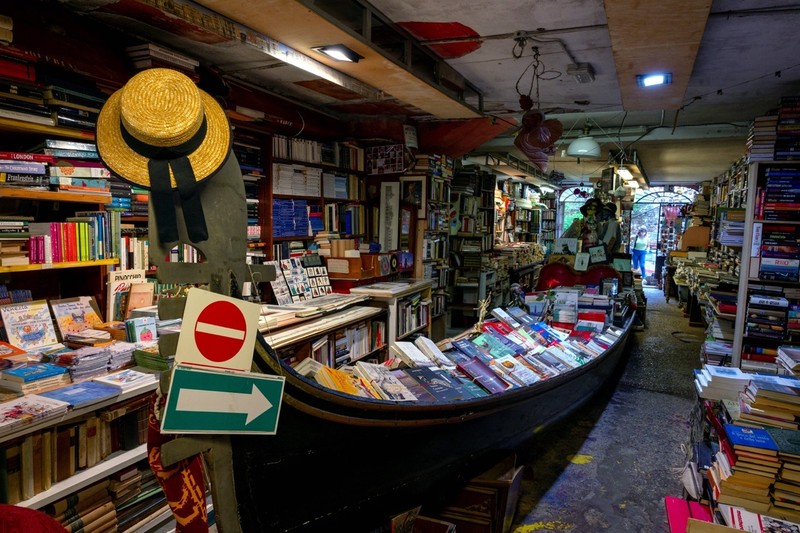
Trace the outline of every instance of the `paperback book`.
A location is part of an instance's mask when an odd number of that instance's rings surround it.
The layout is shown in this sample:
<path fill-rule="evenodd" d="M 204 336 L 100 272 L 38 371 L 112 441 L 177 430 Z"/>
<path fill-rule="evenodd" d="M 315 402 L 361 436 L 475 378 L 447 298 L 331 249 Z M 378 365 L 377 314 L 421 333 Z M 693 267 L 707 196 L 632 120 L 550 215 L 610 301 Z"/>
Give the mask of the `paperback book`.
<path fill-rule="evenodd" d="M 76 409 L 89 406 L 115 397 L 119 395 L 120 389 L 117 387 L 97 382 L 88 381 L 88 382 L 77 383 L 38 394 L 43 397 L 62 401 L 68 403 L 71 409 Z"/>

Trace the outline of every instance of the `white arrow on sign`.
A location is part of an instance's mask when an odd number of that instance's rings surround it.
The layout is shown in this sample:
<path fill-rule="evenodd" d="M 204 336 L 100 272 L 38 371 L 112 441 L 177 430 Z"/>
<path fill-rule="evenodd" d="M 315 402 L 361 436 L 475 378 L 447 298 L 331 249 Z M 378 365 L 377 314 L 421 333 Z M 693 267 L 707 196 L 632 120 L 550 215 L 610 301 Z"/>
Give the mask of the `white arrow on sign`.
<path fill-rule="evenodd" d="M 255 384 L 253 384 L 251 393 L 242 393 L 213 391 L 197 389 L 180 389 L 176 407 L 177 411 L 247 414 L 245 426 L 273 407 L 271 403 L 263 394 Z"/>

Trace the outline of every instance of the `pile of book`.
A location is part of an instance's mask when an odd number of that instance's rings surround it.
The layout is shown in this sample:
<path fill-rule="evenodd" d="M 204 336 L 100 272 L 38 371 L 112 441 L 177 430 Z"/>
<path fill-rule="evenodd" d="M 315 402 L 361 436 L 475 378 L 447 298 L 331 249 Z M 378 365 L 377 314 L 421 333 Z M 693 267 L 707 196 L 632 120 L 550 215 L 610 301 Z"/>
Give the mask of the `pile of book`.
<path fill-rule="evenodd" d="M 199 65 L 199 61 L 185 55 L 153 43 L 147 43 L 128 47 L 124 49 L 134 68 L 141 70 L 152 68 L 168 68 L 180 71 L 194 81 L 199 81 L 199 74 L 195 71 Z"/>
<path fill-rule="evenodd" d="M 7 152 L 0 152 L 0 186 L 7 187 L 24 188 L 28 190 L 49 190 L 49 181 L 47 175 L 47 164 L 53 161 L 53 157 L 40 154 L 29 154 L 25 152 Z"/>
<path fill-rule="evenodd" d="M 145 465 L 123 470 L 112 475 L 109 487 L 113 502 L 117 510 L 118 532 L 135 531 L 168 509 L 166 498 L 151 469 Z"/>
<path fill-rule="evenodd" d="M 537 383 L 583 365 L 597 357 L 615 343 L 623 330 L 610 325 L 600 333 L 593 331 L 567 331 L 554 328 L 519 308 L 496 308 L 492 310 L 493 319 L 484 322 L 482 332 L 471 338 L 457 339 L 440 346 L 422 335 L 411 341 L 395 341 L 389 347 L 392 358 L 382 365 L 391 371 L 392 379 L 384 371 L 376 369 L 371 361 L 358 361 L 353 365 L 346 364 L 334 369 L 308 357 L 297 362 L 295 370 L 327 387 L 350 394 L 379 399 L 410 400 L 438 402 L 475 398 Z"/>
<path fill-rule="evenodd" d="M 771 221 L 791 221 L 796 220 L 797 206 L 800 200 L 800 169 L 788 167 L 766 167 L 763 172 L 766 179 L 763 188 L 759 189 L 756 201 L 756 218 Z"/>
<path fill-rule="evenodd" d="M 781 340 L 785 337 L 787 313 L 789 303 L 787 299 L 781 296 L 767 296 L 755 294 L 751 294 L 748 299 L 746 326 L 746 336 L 777 340 Z"/>
<path fill-rule="evenodd" d="M 751 374 L 747 373 L 736 367 L 729 367 L 705 364 L 702 369 L 696 369 L 694 372 L 694 384 L 700 398 L 712 400 L 721 400 L 726 399 L 738 401 L 739 395 L 749 384 L 751 380 Z"/>
<path fill-rule="evenodd" d="M 774 160 L 778 161 L 793 160 L 800 160 L 800 100 L 797 96 L 784 96 L 781 100 L 777 118 L 776 129 L 776 136 L 774 150 Z"/>
<path fill-rule="evenodd" d="M 69 403 L 33 394 L 28 394 L 21 397 L 0 403 L 0 434 L 7 434 L 24 425 L 56 419 L 62 416 L 69 409 Z"/>
<path fill-rule="evenodd" d="M 109 169 L 100 161 L 88 159 L 74 159 L 58 158 L 47 167 L 50 184 L 54 190 L 71 193 L 79 193 L 106 196 L 111 197 L 109 181 L 112 175 Z"/>
<path fill-rule="evenodd" d="M 29 264 L 30 260 L 29 256 L 28 241 L 30 237 L 29 229 L 30 217 L 0 217 L 0 266 L 8 266 Z"/>
<path fill-rule="evenodd" d="M 776 136 L 776 129 L 778 117 L 775 115 L 764 116 L 756 117 L 751 126 L 746 142 L 746 151 L 748 162 L 763 161 L 767 161 L 772 160 L 775 152 Z"/>
<path fill-rule="evenodd" d="M 54 125 L 72 128 L 93 130 L 96 125 L 98 115 L 108 96 L 95 89 L 97 87 L 47 76 L 45 80 L 46 84 L 43 91 L 44 103 L 50 108 Z"/>
<path fill-rule="evenodd" d="M 37 363 L 3 370 L 0 374 L 0 387 L 28 394 L 38 393 L 63 386 L 70 383 L 70 376 L 65 367 L 50 363 Z"/>

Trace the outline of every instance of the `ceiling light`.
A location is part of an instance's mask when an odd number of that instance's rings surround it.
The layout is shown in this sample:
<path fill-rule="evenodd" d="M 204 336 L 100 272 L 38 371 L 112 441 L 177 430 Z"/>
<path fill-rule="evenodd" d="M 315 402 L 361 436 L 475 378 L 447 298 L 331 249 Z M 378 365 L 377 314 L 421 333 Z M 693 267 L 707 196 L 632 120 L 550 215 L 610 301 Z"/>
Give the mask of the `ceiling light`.
<path fill-rule="evenodd" d="M 551 193 L 556 191 L 552 188 L 545 186 L 539 186 L 539 188 L 542 192 L 547 193 Z"/>
<path fill-rule="evenodd" d="M 649 87 L 672 84 L 672 73 L 653 73 L 655 74 L 639 75 L 636 76 L 637 85 L 640 87 Z"/>
<path fill-rule="evenodd" d="M 312 49 L 320 53 L 324 54 L 333 59 L 339 61 L 356 63 L 361 59 L 365 58 L 342 44 L 337 44 L 333 45 L 314 47 Z"/>
<path fill-rule="evenodd" d="M 639 188 L 639 184 L 636 180 L 632 180 L 625 183 L 625 186 L 636 189 Z"/>
<path fill-rule="evenodd" d="M 569 145 L 567 149 L 567 155 L 573 157 L 591 159 L 596 159 L 600 157 L 600 146 L 591 136 L 585 135 L 587 136 L 580 136 Z"/>
<path fill-rule="evenodd" d="M 633 179 L 633 176 L 630 170 L 624 165 L 620 165 L 618 169 L 617 168 L 617 173 L 622 179 L 627 181 Z"/>

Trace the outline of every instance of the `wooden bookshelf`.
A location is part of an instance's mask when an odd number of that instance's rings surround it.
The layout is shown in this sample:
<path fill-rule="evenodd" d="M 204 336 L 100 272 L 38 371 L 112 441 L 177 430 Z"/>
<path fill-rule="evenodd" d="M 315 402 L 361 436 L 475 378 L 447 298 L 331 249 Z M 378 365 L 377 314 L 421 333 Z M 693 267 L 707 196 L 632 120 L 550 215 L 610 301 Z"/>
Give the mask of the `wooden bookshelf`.
<path fill-rule="evenodd" d="M 2 117 L 0 117 L 0 129 L 12 132 L 23 133 L 33 133 L 78 139 L 85 141 L 94 141 L 95 136 L 93 131 L 83 130 L 72 128 L 44 125 L 28 122 Z"/>
<path fill-rule="evenodd" d="M 105 266 L 115 265 L 119 264 L 119 258 L 109 259 L 86 261 L 81 261 L 35 264 L 19 265 L 0 267 L 0 273 L 21 272 L 30 272 L 57 269 L 65 269 L 86 267 Z"/>
<path fill-rule="evenodd" d="M 4 187 L 0 189 L 0 198 L 17 198 L 22 199 L 61 202 L 87 203 L 106 204 L 111 203 L 111 196 L 99 194 L 70 193 L 57 191 L 49 191 L 29 190 L 22 187 L 16 188 L 8 187 Z"/>

